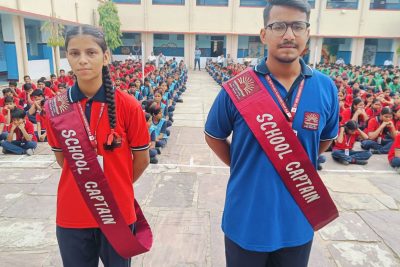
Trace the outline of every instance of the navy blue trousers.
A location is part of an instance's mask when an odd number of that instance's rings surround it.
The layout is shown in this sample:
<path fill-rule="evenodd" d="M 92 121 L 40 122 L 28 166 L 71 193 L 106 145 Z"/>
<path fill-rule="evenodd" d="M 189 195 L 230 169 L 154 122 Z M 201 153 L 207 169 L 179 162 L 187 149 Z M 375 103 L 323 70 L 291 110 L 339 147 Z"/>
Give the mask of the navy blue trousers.
<path fill-rule="evenodd" d="M 307 267 L 312 244 L 312 240 L 305 244 L 300 246 L 283 248 L 272 252 L 258 252 L 246 250 L 242 248 L 231 240 L 225 236 L 225 243 L 226 265 L 228 267 Z"/>
<path fill-rule="evenodd" d="M 64 267 L 98 267 L 100 258 L 105 267 L 131 267 L 131 259 L 125 259 L 117 253 L 108 241 L 99 228 L 85 228 L 81 229 L 73 228 L 64 228 L 57 226 L 56 233 L 59 247 Z M 134 224 L 130 226 L 133 232 L 134 230 Z"/>

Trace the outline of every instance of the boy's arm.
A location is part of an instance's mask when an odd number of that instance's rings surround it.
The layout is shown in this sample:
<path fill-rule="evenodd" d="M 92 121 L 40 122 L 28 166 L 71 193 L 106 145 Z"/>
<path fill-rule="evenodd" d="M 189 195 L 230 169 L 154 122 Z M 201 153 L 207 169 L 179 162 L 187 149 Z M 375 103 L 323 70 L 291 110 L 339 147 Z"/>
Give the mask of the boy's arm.
<path fill-rule="evenodd" d="M 10 142 L 14 141 L 13 140 L 14 133 L 17 126 L 14 124 L 12 124 L 10 131 L 7 137 L 7 141 Z"/>
<path fill-rule="evenodd" d="M 208 145 L 214 152 L 222 162 L 223 162 L 228 166 L 230 166 L 231 161 L 230 154 L 230 143 L 226 140 L 221 140 L 213 138 L 206 134 L 205 136 L 205 140 Z"/>
<path fill-rule="evenodd" d="M 55 152 L 54 150 L 54 154 L 56 158 L 56 160 L 58 164 L 61 168 L 63 168 L 64 156 L 62 152 Z"/>
<path fill-rule="evenodd" d="M 25 124 L 22 124 L 18 126 L 22 133 L 25 140 L 28 141 L 32 141 L 33 137 L 32 139 L 32 135 L 27 132 L 25 128 Z"/>

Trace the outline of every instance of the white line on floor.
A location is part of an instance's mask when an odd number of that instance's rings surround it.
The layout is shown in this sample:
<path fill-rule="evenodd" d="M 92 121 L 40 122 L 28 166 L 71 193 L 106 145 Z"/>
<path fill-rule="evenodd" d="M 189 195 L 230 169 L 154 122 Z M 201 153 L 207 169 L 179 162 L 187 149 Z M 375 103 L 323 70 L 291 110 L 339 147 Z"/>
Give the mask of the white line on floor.
<path fill-rule="evenodd" d="M 375 170 L 377 171 L 369 170 L 334 170 L 324 169 L 320 172 L 328 172 L 345 173 L 370 173 L 387 174 L 391 174 L 396 173 L 396 171 L 390 170 Z"/>

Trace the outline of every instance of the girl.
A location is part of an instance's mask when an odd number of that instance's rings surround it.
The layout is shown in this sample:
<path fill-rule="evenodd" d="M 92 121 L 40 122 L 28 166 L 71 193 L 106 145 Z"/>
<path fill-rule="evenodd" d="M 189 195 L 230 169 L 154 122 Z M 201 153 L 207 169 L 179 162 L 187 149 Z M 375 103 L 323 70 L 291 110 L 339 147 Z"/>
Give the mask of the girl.
<path fill-rule="evenodd" d="M 370 118 L 374 117 L 379 116 L 380 113 L 382 108 L 382 105 L 380 100 L 375 98 L 372 102 L 370 107 L 368 108 L 366 108 L 366 112 L 369 118 Z"/>
<path fill-rule="evenodd" d="M 172 123 L 170 115 L 172 115 L 171 112 L 168 112 L 168 108 L 167 105 L 162 102 L 163 97 L 162 90 L 160 89 L 156 89 L 154 92 L 154 102 L 161 108 L 161 112 L 162 114 L 164 119 L 167 120 L 167 127 L 173 126 L 172 125 Z"/>
<path fill-rule="evenodd" d="M 134 84 L 136 83 L 131 83 L 129 84 L 129 88 L 128 90 L 129 94 L 135 97 L 137 101 L 139 101 L 141 104 L 143 101 L 143 97 L 141 93 L 139 88 Z"/>
<path fill-rule="evenodd" d="M 338 162 L 344 165 L 354 164 L 363 165 L 368 164 L 367 160 L 372 156 L 372 153 L 368 151 L 353 151 L 354 144 L 359 136 L 364 140 L 368 139 L 368 135 L 358 128 L 358 125 L 356 121 L 350 120 L 345 125 L 340 127 L 338 137 L 334 143 L 332 151 L 332 158 Z"/>
<path fill-rule="evenodd" d="M 150 137 L 150 145 L 149 149 L 150 163 L 153 164 L 157 164 L 158 162 L 157 155 L 158 155 L 160 151 L 157 147 L 156 149 L 156 135 L 155 130 L 151 128 L 152 122 L 152 116 L 148 113 L 146 113 L 145 116 Z"/>
<path fill-rule="evenodd" d="M 400 130 L 400 105 L 394 105 L 392 109 L 393 111 L 393 119 L 396 131 L 399 132 Z"/>
<path fill-rule="evenodd" d="M 104 33 L 97 28 L 90 26 L 76 26 L 67 31 L 65 45 L 68 61 L 76 77 L 76 82 L 65 95 L 69 103 L 75 103 L 75 107 L 82 106 L 80 118 L 85 129 L 83 122 L 87 121 L 94 139 L 91 143 L 99 161 L 112 192 L 115 192 L 115 201 L 125 221 L 133 231 L 137 218 L 134 210 L 134 193 L 132 184 L 141 176 L 149 163 L 149 137 L 144 114 L 139 103 L 130 96 L 113 88 L 108 66 L 110 54 L 105 41 Z M 130 266 L 130 259 L 125 259 L 118 254 L 100 229 L 78 187 L 70 167 L 64 156 L 61 146 L 55 135 L 54 122 L 50 119 L 48 124 L 47 135 L 49 143 L 55 153 L 56 159 L 62 170 L 58 191 L 56 228 L 57 238 L 64 266 L 98 266 L 100 257 L 105 266 Z M 57 125 L 58 129 L 64 125 Z"/>
<path fill-rule="evenodd" d="M 161 108 L 155 103 L 153 103 L 149 109 L 151 115 L 153 119 L 152 120 L 152 124 L 150 128 L 151 131 L 155 130 L 156 140 L 156 147 L 160 147 L 162 148 L 166 146 L 168 138 L 167 129 L 167 124 L 166 120 L 162 117 Z"/>
<path fill-rule="evenodd" d="M 342 112 L 342 124 L 343 124 L 350 120 L 353 120 L 357 122 L 360 128 L 360 129 L 364 129 L 366 126 L 366 121 L 368 120 L 368 116 L 364 108 L 366 106 L 365 105 L 361 98 L 355 98 L 353 101 L 350 109 L 347 109 Z"/>
<path fill-rule="evenodd" d="M 369 140 L 362 141 L 361 146 L 364 150 L 370 150 L 374 154 L 388 154 L 390 148 L 392 144 L 397 132 L 395 128 L 394 124 L 392 120 L 393 116 L 392 110 L 388 107 L 382 108 L 381 115 L 370 119 L 368 123 L 368 134 Z"/>

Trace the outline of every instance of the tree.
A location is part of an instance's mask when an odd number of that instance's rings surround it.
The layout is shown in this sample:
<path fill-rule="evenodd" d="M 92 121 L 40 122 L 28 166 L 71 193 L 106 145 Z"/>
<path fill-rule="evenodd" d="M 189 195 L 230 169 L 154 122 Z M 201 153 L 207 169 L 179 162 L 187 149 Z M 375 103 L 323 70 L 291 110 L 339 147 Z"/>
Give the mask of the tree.
<path fill-rule="evenodd" d="M 99 24 L 102 28 L 104 32 L 105 36 L 106 43 L 110 50 L 110 52 L 116 48 L 120 47 L 122 44 L 122 39 L 121 41 L 122 34 L 120 29 L 121 23 L 118 15 L 118 11 L 116 6 L 113 2 L 108 0 L 104 0 L 98 7 L 99 17 Z"/>
<path fill-rule="evenodd" d="M 64 31 L 64 25 L 50 19 L 50 20 L 45 22 L 42 26 L 41 29 L 42 31 L 47 33 L 49 37 L 48 36 L 47 42 L 46 40 L 48 46 L 52 47 L 53 53 L 53 57 L 54 55 L 56 63 L 55 65 L 56 69 L 56 73 L 59 73 L 59 69 L 60 65 L 59 58 L 57 51 L 57 47 L 63 47 L 65 44 L 65 40 L 63 35 Z"/>

